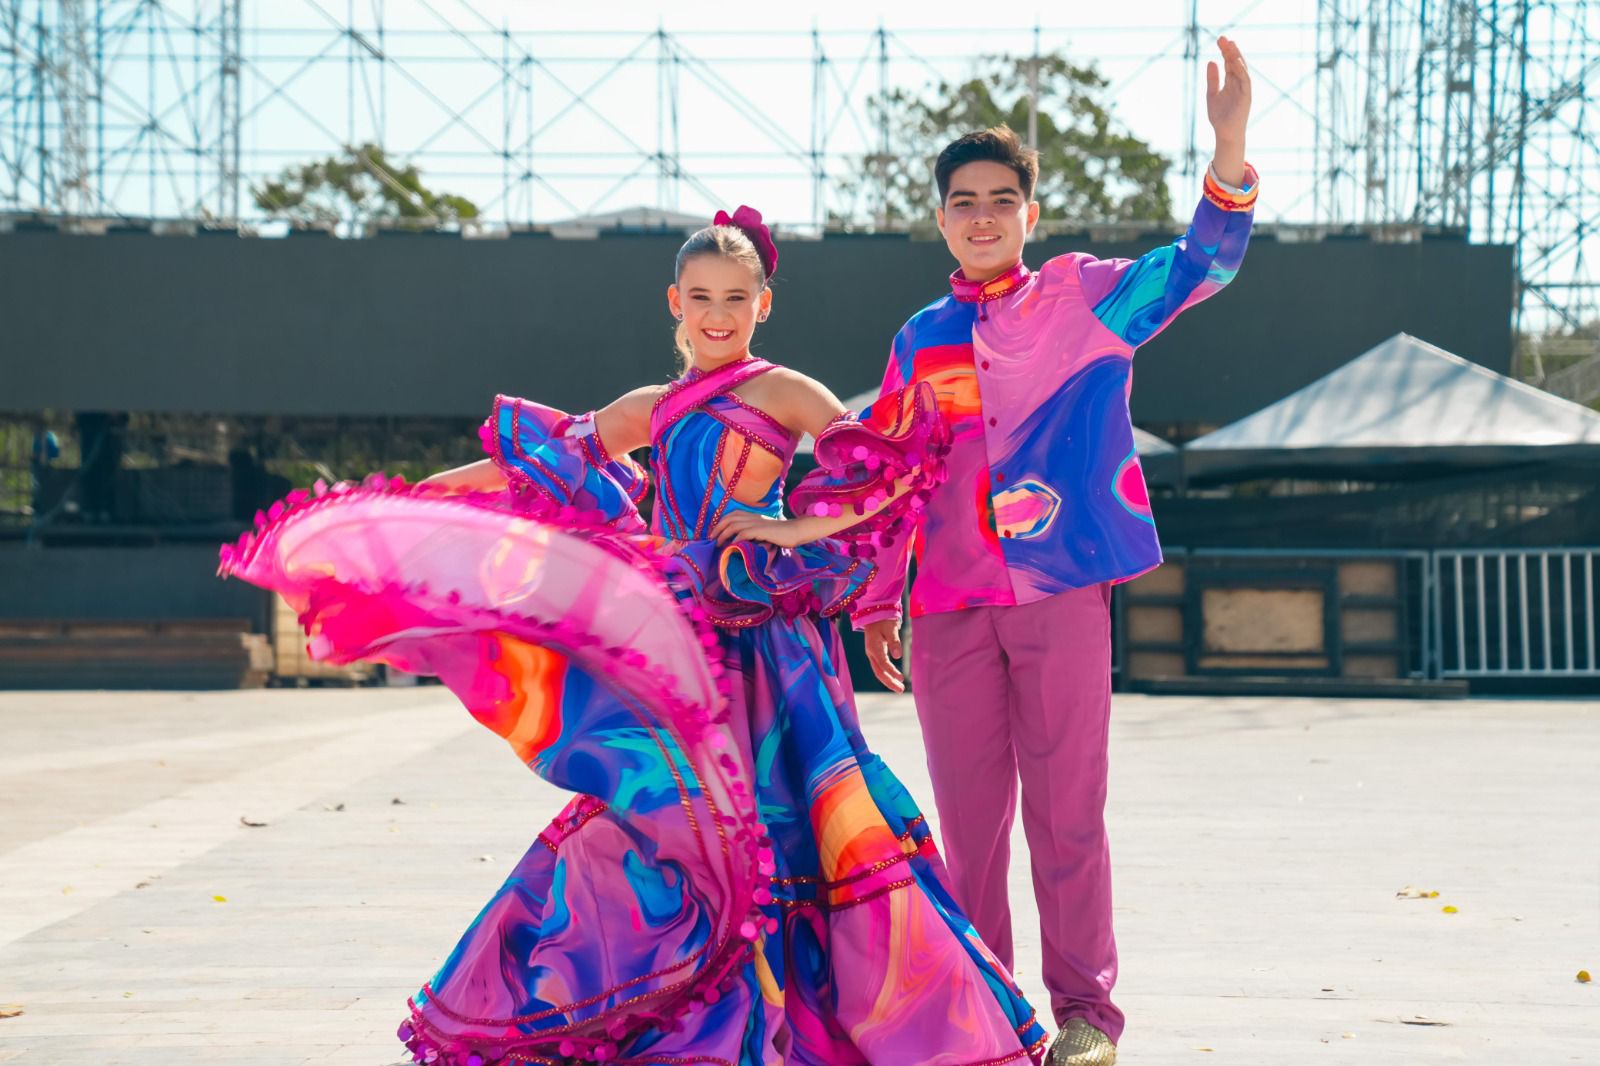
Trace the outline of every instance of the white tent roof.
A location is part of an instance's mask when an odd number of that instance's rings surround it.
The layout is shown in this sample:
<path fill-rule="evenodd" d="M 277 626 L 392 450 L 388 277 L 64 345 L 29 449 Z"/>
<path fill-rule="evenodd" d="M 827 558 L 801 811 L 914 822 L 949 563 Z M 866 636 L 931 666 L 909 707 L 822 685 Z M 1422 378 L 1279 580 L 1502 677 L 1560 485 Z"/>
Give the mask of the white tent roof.
<path fill-rule="evenodd" d="M 602 231 L 617 230 L 660 230 L 692 232 L 710 224 L 711 216 L 686 213 L 648 206 L 636 206 L 576 217 L 552 223 L 548 229 L 556 236 L 590 237 Z"/>
<path fill-rule="evenodd" d="M 1179 449 L 1158 436 L 1133 426 L 1133 437 L 1137 453 L 1142 459 L 1146 459 L 1177 454 Z"/>
<path fill-rule="evenodd" d="M 1394 336 L 1321 379 L 1262 410 L 1189 443 L 1184 449 L 1185 467 L 1192 474 L 1275 470 L 1406 465 L 1503 463 L 1574 457 L 1600 458 L 1600 414 L 1497 373 L 1404 333 Z"/>

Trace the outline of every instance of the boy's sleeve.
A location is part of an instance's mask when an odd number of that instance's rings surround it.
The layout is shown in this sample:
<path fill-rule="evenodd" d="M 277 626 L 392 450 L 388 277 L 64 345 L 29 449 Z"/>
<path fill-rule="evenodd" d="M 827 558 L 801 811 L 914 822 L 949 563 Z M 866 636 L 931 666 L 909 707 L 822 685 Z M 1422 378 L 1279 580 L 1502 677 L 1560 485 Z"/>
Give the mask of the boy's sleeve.
<path fill-rule="evenodd" d="M 1161 331 L 1182 311 L 1214 294 L 1233 280 L 1243 259 L 1253 220 L 1253 209 L 1258 191 L 1258 174 L 1248 165 L 1243 188 L 1226 185 L 1208 168 L 1203 196 L 1186 232 L 1179 240 L 1135 259 L 1086 260 L 1080 267 L 1081 288 L 1097 319 L 1135 349 Z"/>
<path fill-rule="evenodd" d="M 852 627 L 859 631 L 871 623 L 887 619 L 900 620 L 911 547 L 917 533 L 913 526 L 891 537 L 874 553 L 872 561 L 878 567 L 851 611 Z M 908 323 L 895 337 L 878 397 L 896 392 L 908 386 L 913 365 L 911 337 L 913 327 Z"/>

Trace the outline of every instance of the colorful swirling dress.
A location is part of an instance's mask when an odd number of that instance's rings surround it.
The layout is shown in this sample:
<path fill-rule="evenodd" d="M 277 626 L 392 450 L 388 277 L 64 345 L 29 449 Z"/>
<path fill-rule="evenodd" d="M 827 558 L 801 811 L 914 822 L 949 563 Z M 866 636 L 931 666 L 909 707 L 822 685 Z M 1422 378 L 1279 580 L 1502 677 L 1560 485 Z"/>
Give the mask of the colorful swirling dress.
<path fill-rule="evenodd" d="M 998 1064 L 1038 1059 L 1047 1036 L 1018 990 L 953 901 L 928 826 L 904 788 L 862 740 L 836 626 L 820 619 L 846 609 L 874 571 L 865 556 L 924 500 L 949 440 L 927 385 L 882 400 L 864 417 L 838 419 L 816 441 L 819 466 L 790 500 L 809 514 L 876 505 L 897 477 L 920 487 L 834 541 L 787 551 L 747 542 L 721 548 L 705 535 L 730 508 L 782 515 L 781 476 L 752 505 L 734 497 L 755 448 L 789 465 L 796 442 L 784 427 L 731 391 L 772 366 L 753 359 L 679 380 L 656 407 L 652 427 L 656 499 L 649 531 L 636 508 L 650 481 L 632 460 L 607 456 L 590 419 L 501 396 L 483 438 L 511 487 L 504 493 L 457 494 L 380 479 L 295 495 L 258 518 L 258 530 L 223 550 L 222 571 L 280 592 L 301 614 L 313 653 L 332 662 L 370 659 L 438 677 L 537 774 L 577 795 L 541 833 L 411 1006 L 400 1034 L 419 1062 L 448 1064 L 601 1062 L 659 1066 Z"/>

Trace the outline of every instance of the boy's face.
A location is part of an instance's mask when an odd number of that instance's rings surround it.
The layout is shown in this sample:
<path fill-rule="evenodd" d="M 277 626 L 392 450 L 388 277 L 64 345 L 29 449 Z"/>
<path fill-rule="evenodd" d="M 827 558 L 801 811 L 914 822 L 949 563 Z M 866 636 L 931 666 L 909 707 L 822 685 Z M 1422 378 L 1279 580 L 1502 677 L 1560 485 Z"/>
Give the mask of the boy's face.
<path fill-rule="evenodd" d="M 986 282 L 1009 269 L 1020 260 L 1025 240 L 1038 220 L 1039 204 L 1024 197 L 1017 172 L 1005 164 L 989 161 L 977 161 L 963 165 L 951 174 L 946 200 L 936 214 L 939 228 L 968 281 Z"/>

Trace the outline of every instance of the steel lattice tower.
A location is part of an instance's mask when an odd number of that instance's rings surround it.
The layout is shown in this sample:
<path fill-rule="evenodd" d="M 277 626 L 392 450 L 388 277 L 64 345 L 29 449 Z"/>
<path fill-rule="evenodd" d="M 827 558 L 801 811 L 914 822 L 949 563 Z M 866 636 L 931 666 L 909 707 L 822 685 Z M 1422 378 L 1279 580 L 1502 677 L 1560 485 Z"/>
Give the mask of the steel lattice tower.
<path fill-rule="evenodd" d="M 1595 229 L 1600 220 L 1600 126 L 1586 87 L 1600 74 L 1600 5 L 1579 0 L 1320 0 L 1317 113 L 1317 214 L 1322 221 L 1381 227 L 1437 227 L 1462 232 L 1475 241 L 1512 244 L 1517 250 L 1519 330 L 1591 331 L 1600 316 Z"/>

